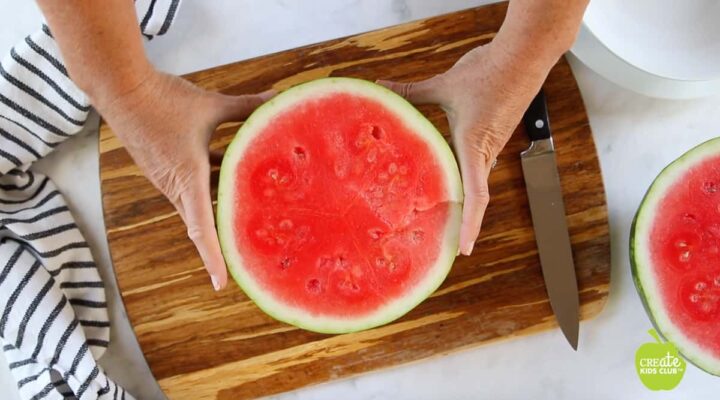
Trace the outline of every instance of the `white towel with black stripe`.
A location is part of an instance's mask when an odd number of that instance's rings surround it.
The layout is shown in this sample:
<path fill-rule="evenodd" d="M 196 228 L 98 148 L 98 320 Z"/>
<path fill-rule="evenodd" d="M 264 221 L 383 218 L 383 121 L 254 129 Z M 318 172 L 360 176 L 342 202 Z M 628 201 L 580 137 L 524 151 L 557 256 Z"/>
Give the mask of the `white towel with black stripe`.
<path fill-rule="evenodd" d="M 95 361 L 103 354 L 109 343 L 110 329 L 104 287 L 89 248 L 58 188 L 48 177 L 32 171 L 32 163 L 53 150 L 58 144 L 81 130 L 91 109 L 88 99 L 70 80 L 50 30 L 44 24 L 42 29 L 15 46 L 0 64 L 0 342 L 23 399 L 125 399 L 133 398 L 107 376 Z M 142 34 L 149 39 L 166 32 L 173 20 L 180 0 L 136 0 L 135 5 Z"/>

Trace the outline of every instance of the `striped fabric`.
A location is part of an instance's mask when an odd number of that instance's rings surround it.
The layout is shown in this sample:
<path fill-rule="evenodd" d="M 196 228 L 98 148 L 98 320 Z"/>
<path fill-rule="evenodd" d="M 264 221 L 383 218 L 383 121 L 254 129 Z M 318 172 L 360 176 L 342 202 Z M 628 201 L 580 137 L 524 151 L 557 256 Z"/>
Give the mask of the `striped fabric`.
<path fill-rule="evenodd" d="M 88 245 L 78 227 L 60 191 L 48 177 L 32 171 L 32 163 L 50 152 L 60 143 L 81 130 L 91 109 L 88 99 L 71 81 L 50 30 L 45 26 L 16 45 L 0 63 L 0 343 L 23 399 L 128 399 L 132 397 L 108 377 L 95 361 L 109 345 L 110 327 L 104 288 Z M 165 33 L 171 25 L 180 0 L 137 0 L 135 4 L 142 33 L 148 39 Z"/>

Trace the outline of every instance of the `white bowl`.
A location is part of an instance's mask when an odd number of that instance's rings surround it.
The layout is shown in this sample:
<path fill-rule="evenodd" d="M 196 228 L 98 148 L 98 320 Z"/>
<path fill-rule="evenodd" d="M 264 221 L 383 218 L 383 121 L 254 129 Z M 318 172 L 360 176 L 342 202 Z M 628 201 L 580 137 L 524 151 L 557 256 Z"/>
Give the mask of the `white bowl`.
<path fill-rule="evenodd" d="M 720 93 L 720 0 L 595 0 L 590 3 L 576 42 L 571 51 L 585 64 L 612 82 L 645 95 L 664 98 L 694 98 Z"/>

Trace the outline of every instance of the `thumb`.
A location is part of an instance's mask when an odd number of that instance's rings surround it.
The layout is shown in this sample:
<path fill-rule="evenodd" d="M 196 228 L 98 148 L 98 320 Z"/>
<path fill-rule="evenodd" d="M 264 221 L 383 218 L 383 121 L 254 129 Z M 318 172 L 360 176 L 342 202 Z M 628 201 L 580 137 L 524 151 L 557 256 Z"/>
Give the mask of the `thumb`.
<path fill-rule="evenodd" d="M 215 226 L 211 200 L 209 178 L 209 165 L 205 165 L 199 169 L 185 191 L 180 194 L 178 207 L 187 227 L 188 237 L 193 241 L 209 275 L 214 288 L 217 291 L 225 287 L 227 280 L 227 271 L 220 247 Z M 207 173 L 199 173 L 203 171 Z"/>
<path fill-rule="evenodd" d="M 444 103 L 445 98 L 444 93 L 445 86 L 443 82 L 443 75 L 438 75 L 422 81 L 404 83 L 385 80 L 379 80 L 375 82 L 385 87 L 396 93 L 412 103 L 417 104 L 439 104 Z"/>
<path fill-rule="evenodd" d="M 464 143 L 460 138 L 467 137 L 463 132 L 457 132 L 456 139 L 456 145 L 463 180 L 464 198 L 460 236 L 460 247 L 459 252 L 465 255 L 470 255 L 474 248 L 490 198 L 487 180 L 491 166 L 485 154 L 477 148 L 468 143 Z"/>
<path fill-rule="evenodd" d="M 258 107 L 267 101 L 275 95 L 277 91 L 271 89 L 261 93 L 248 95 L 241 95 L 235 96 L 218 93 L 214 93 L 214 98 L 216 103 L 217 117 L 218 124 L 223 122 L 232 121 L 243 121 Z"/>
<path fill-rule="evenodd" d="M 467 173 L 463 173 L 464 178 L 463 182 L 465 195 L 464 199 L 460 237 L 460 252 L 465 255 L 471 254 L 480 231 L 485 212 L 489 202 L 489 192 L 487 182 L 487 173 L 483 170 L 476 170 L 475 172 Z M 467 172 L 467 167 L 462 169 Z"/>

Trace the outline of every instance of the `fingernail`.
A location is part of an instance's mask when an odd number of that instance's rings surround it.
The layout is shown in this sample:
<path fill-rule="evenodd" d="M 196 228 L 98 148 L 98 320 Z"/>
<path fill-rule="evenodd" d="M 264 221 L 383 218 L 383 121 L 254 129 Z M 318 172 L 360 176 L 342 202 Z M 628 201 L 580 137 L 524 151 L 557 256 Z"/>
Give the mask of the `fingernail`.
<path fill-rule="evenodd" d="M 463 254 L 467 256 L 471 255 L 472 252 L 474 248 L 474 244 L 467 245 L 463 252 Z"/>
<path fill-rule="evenodd" d="M 263 101 L 266 101 L 270 99 L 275 96 L 278 92 L 278 91 L 274 89 L 270 89 L 258 94 L 263 99 Z"/>
<path fill-rule="evenodd" d="M 221 288 L 220 289 L 220 284 L 218 278 L 214 275 L 210 275 L 210 278 L 215 291 L 219 291 Z"/>

